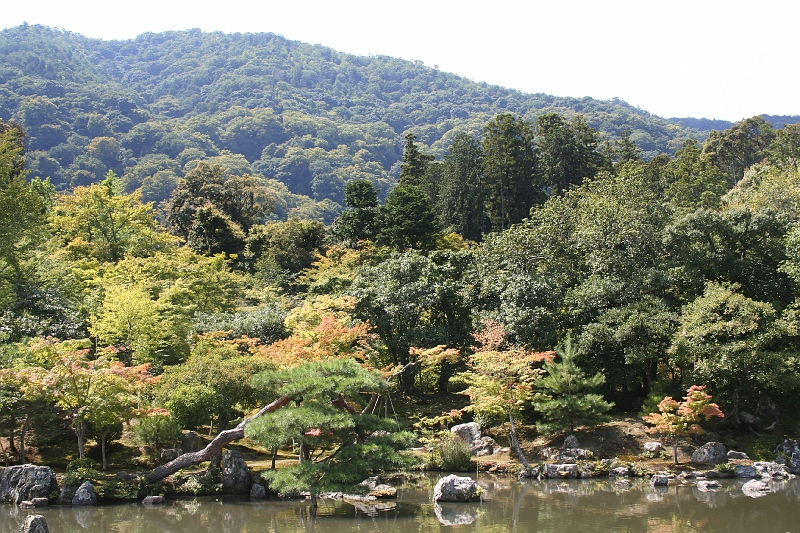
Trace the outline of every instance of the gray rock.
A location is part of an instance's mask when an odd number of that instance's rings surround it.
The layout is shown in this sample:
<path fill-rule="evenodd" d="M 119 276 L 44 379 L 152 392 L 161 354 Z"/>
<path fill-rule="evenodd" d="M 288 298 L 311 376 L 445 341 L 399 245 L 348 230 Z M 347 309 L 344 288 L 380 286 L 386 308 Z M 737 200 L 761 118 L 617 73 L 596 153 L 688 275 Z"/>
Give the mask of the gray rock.
<path fill-rule="evenodd" d="M 574 435 L 568 435 L 565 439 L 562 448 L 565 449 L 576 449 L 580 447 L 577 437 Z"/>
<path fill-rule="evenodd" d="M 732 459 L 735 460 L 749 460 L 749 456 L 746 453 L 737 451 L 735 451 L 731 450 L 727 452 L 727 457 L 730 461 Z"/>
<path fill-rule="evenodd" d="M 266 490 L 264 486 L 255 482 L 251 487 L 250 494 L 250 499 L 265 499 L 267 495 L 266 494 Z"/>
<path fill-rule="evenodd" d="M 0 473 L 0 502 L 11 502 L 17 504 L 23 501 L 41 497 L 48 497 L 52 493 L 58 490 L 58 485 L 55 474 L 51 468 L 46 466 L 37 466 L 30 464 L 6 467 Z"/>
<path fill-rule="evenodd" d="M 742 492 L 746 495 L 754 498 L 758 497 L 763 496 L 770 492 L 769 486 L 766 482 L 754 479 L 749 481 L 742 486 Z"/>
<path fill-rule="evenodd" d="M 496 442 L 490 437 L 484 436 L 471 442 L 471 448 L 470 446 L 472 456 L 480 457 L 484 456 L 493 455 L 495 451 Z"/>
<path fill-rule="evenodd" d="M 651 453 L 656 454 L 660 453 L 664 448 L 661 442 L 654 441 L 644 443 L 644 450 Z"/>
<path fill-rule="evenodd" d="M 181 445 L 181 449 L 182 453 L 191 453 L 199 451 L 204 448 L 204 443 L 200 436 L 194 431 L 190 431 L 183 435 Z"/>
<path fill-rule="evenodd" d="M 576 464 L 545 464 L 544 469 L 543 476 L 550 479 L 573 478 L 577 478 L 579 473 L 578 468 Z"/>
<path fill-rule="evenodd" d="M 397 497 L 397 489 L 387 484 L 379 484 L 370 490 L 369 495 L 379 499 L 388 499 Z"/>
<path fill-rule="evenodd" d="M 126 483 L 135 482 L 138 478 L 137 474 L 133 474 L 123 471 L 119 471 L 115 476 L 116 481 Z"/>
<path fill-rule="evenodd" d="M 24 533 L 49 533 L 49 529 L 45 517 L 41 515 L 28 515 L 21 530 Z"/>
<path fill-rule="evenodd" d="M 377 476 L 373 476 L 362 481 L 362 482 L 358 484 L 367 488 L 371 490 L 373 489 L 380 484 L 380 478 Z"/>
<path fill-rule="evenodd" d="M 697 488 L 702 491 L 708 491 L 708 490 L 721 488 L 721 485 L 719 481 L 714 480 L 710 481 L 702 480 L 697 482 Z"/>
<path fill-rule="evenodd" d="M 631 474 L 629 466 L 622 466 L 620 467 L 613 468 L 609 470 L 609 477 L 627 477 Z"/>
<path fill-rule="evenodd" d="M 161 504 L 165 503 L 165 497 L 160 495 L 156 495 L 158 496 L 148 496 L 143 499 L 142 502 L 143 505 L 148 505 Z"/>
<path fill-rule="evenodd" d="M 746 465 L 737 465 L 734 472 L 736 478 L 746 479 L 750 479 L 754 478 L 761 477 L 757 471 L 755 467 Z"/>
<path fill-rule="evenodd" d="M 775 462 L 756 462 L 752 464 L 758 475 L 763 478 L 779 478 L 788 479 L 794 476 L 787 470 L 786 466 Z"/>
<path fill-rule="evenodd" d="M 450 431 L 466 442 L 471 444 L 474 441 L 480 439 L 481 435 L 479 425 L 473 421 L 469 423 L 461 424 L 453 426 Z"/>
<path fill-rule="evenodd" d="M 77 487 L 70 485 L 66 485 L 61 488 L 57 501 L 58 505 L 72 505 L 72 500 L 75 494 Z"/>
<path fill-rule="evenodd" d="M 584 459 L 588 459 L 593 457 L 593 453 L 589 450 L 578 448 L 570 448 L 566 449 L 550 447 L 546 447 L 541 450 L 540 453 L 545 459 L 558 463 L 574 463 L 579 460 Z"/>
<path fill-rule="evenodd" d="M 668 476 L 661 474 L 654 474 L 650 480 L 650 487 L 663 486 L 667 486 L 669 481 Z"/>
<path fill-rule="evenodd" d="M 20 508 L 25 509 L 31 509 L 39 507 L 44 507 L 49 505 L 49 498 L 33 498 L 35 499 L 23 501 L 19 504 Z"/>
<path fill-rule="evenodd" d="M 181 449 L 172 448 L 170 449 L 162 449 L 160 456 L 160 464 L 162 465 L 170 462 L 179 457 L 182 453 Z"/>
<path fill-rule="evenodd" d="M 480 501 L 481 490 L 475 481 L 468 477 L 462 477 L 454 475 L 450 475 L 439 479 L 435 487 L 433 498 L 435 502 L 473 502 Z"/>
<path fill-rule="evenodd" d="M 246 463 L 238 452 L 232 451 L 224 451 L 220 467 L 221 471 L 221 479 L 223 487 L 224 494 L 248 494 L 251 487 L 251 477 Z"/>
<path fill-rule="evenodd" d="M 785 439 L 782 444 L 775 449 L 775 453 L 782 457 L 784 457 L 786 466 L 789 471 L 794 474 L 800 474 L 800 441 L 796 441 L 788 439 Z"/>
<path fill-rule="evenodd" d="M 87 480 L 76 490 L 71 502 L 73 506 L 89 506 L 97 504 L 97 497 L 93 486 L 91 482 Z"/>
<path fill-rule="evenodd" d="M 692 453 L 691 462 L 695 464 L 713 464 L 711 465 L 721 464 L 727 462 L 727 452 L 724 446 L 718 442 L 709 442 L 699 447 Z"/>

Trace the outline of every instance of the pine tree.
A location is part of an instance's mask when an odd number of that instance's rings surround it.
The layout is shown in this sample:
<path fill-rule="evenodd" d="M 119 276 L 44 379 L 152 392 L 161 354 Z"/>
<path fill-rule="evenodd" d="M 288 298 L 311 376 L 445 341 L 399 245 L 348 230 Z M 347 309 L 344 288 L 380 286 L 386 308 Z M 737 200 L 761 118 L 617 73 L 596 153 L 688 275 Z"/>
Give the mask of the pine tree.
<path fill-rule="evenodd" d="M 577 425 L 594 425 L 607 420 L 605 414 L 614 404 L 604 401 L 601 395 L 592 392 L 605 382 L 605 377 L 599 372 L 589 378 L 577 363 L 578 354 L 569 336 L 564 343 L 556 348 L 556 354 L 560 357 L 544 364 L 545 375 L 537 380 L 536 385 L 540 392 L 532 404 L 541 415 L 542 421 L 536 425 L 540 431 L 551 432 L 566 430 L 572 432 Z"/>

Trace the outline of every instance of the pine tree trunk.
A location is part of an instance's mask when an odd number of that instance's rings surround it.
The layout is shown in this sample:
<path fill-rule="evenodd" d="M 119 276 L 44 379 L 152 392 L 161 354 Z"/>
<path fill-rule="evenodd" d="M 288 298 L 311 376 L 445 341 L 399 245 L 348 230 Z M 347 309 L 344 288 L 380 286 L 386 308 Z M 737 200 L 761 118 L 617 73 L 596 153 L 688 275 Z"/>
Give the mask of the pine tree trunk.
<path fill-rule="evenodd" d="M 511 429 L 510 433 L 512 445 L 517 453 L 526 470 L 530 468 L 530 466 L 522 450 L 518 440 L 514 423 L 513 416 L 509 410 L 509 420 Z"/>
<path fill-rule="evenodd" d="M 30 415 L 27 415 L 23 423 L 20 433 L 19 442 L 20 440 L 20 460 L 21 464 L 25 464 L 26 462 L 25 438 L 29 425 L 30 419 Z"/>
<path fill-rule="evenodd" d="M 104 472 L 107 468 L 106 447 L 106 433 L 104 432 L 101 436 L 101 447 L 102 465 L 102 469 Z"/>

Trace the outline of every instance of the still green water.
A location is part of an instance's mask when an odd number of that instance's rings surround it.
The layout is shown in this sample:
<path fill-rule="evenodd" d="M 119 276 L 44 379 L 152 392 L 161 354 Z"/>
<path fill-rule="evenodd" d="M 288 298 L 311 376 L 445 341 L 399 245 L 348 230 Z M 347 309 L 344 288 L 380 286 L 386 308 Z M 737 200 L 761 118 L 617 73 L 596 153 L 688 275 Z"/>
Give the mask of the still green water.
<path fill-rule="evenodd" d="M 23 511 L 10 504 L 0 505 L 0 533 L 17 533 L 27 514 L 43 514 L 47 519 L 51 533 L 198 533 L 209 532 L 232 533 L 301 533 L 380 532 L 390 533 L 447 532 L 713 532 L 800 533 L 800 480 L 772 483 L 774 492 L 759 498 L 747 497 L 741 490 L 744 481 L 726 480 L 720 490 L 703 492 L 691 485 L 650 488 L 646 480 L 633 480 L 630 488 L 619 487 L 611 480 L 550 480 L 517 482 L 512 477 L 480 475 L 479 482 L 485 490 L 486 501 L 479 504 L 432 504 L 432 492 L 437 476 L 425 477 L 402 488 L 396 500 L 383 504 L 386 508 L 357 508 L 341 501 L 321 500 L 316 518 L 312 519 L 308 503 L 304 501 L 271 501 L 251 502 L 246 499 L 204 498 L 168 501 L 165 505 L 146 507 L 140 504 L 126 504 L 88 508 L 54 507 Z"/>

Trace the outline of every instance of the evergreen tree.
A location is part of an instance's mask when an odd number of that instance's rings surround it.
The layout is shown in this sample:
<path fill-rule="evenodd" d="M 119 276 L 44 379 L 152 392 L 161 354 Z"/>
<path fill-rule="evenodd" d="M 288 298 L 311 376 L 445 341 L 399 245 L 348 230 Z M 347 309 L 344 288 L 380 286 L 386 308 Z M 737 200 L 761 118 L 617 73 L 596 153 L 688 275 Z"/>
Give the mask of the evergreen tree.
<path fill-rule="evenodd" d="M 599 372 L 589 378 L 577 363 L 578 354 L 570 336 L 563 344 L 555 349 L 559 359 L 545 362 L 544 367 L 546 374 L 535 382 L 540 392 L 532 404 L 542 417 L 542 422 L 536 425 L 540 431 L 552 432 L 566 430 L 573 431 L 578 424 L 593 425 L 606 421 L 605 413 L 614 405 L 604 400 L 601 395 L 590 392 L 601 386 L 605 381 L 605 377 Z"/>
<path fill-rule="evenodd" d="M 417 186 L 400 184 L 389 194 L 384 205 L 380 208 L 378 216 L 378 244 L 389 246 L 398 250 L 405 250 L 410 248 L 421 249 L 428 249 L 433 246 L 437 230 L 436 216 L 428 196 Z"/>
<path fill-rule="evenodd" d="M 373 183 L 366 180 L 354 180 L 346 184 L 344 193 L 346 208 L 336 220 L 331 232 L 334 239 L 350 247 L 355 247 L 359 241 L 369 240 L 374 241 L 376 237 L 376 217 L 378 209 L 378 192 Z"/>
<path fill-rule="evenodd" d="M 532 128 L 526 121 L 510 114 L 501 114 L 494 118 L 484 129 L 482 144 L 484 154 L 483 167 L 487 182 L 492 183 L 487 204 L 494 230 L 503 230 L 527 217 L 532 206 L 543 202 L 545 198 L 537 172 L 537 159 Z"/>
<path fill-rule="evenodd" d="M 399 183 L 403 185 L 421 185 L 428 164 L 434 160 L 434 156 L 426 154 L 422 154 L 415 143 L 416 135 L 412 133 L 405 134 L 406 142 L 402 159 Z"/>
<path fill-rule="evenodd" d="M 270 488 L 286 493 L 308 490 L 315 508 L 317 494 L 328 491 L 352 491 L 358 483 L 377 472 L 401 466 L 406 462 L 399 450 L 410 446 L 412 436 L 407 432 L 398 431 L 394 423 L 367 413 L 363 414 L 353 406 L 362 393 L 386 393 L 388 385 L 379 372 L 366 370 L 351 359 L 331 359 L 305 364 L 283 371 L 267 371 L 256 376 L 253 382 L 264 390 L 294 399 L 294 406 L 288 406 L 251 422 L 245 429 L 246 436 L 268 447 L 300 443 L 298 463 L 269 472 Z"/>
<path fill-rule="evenodd" d="M 480 241 L 483 233 L 490 229 L 486 214 L 486 183 L 482 171 L 483 154 L 480 144 L 466 134 L 459 134 L 455 139 L 442 163 L 441 180 L 437 189 L 436 209 L 442 226 L 447 231 L 454 231 L 469 240 Z"/>

